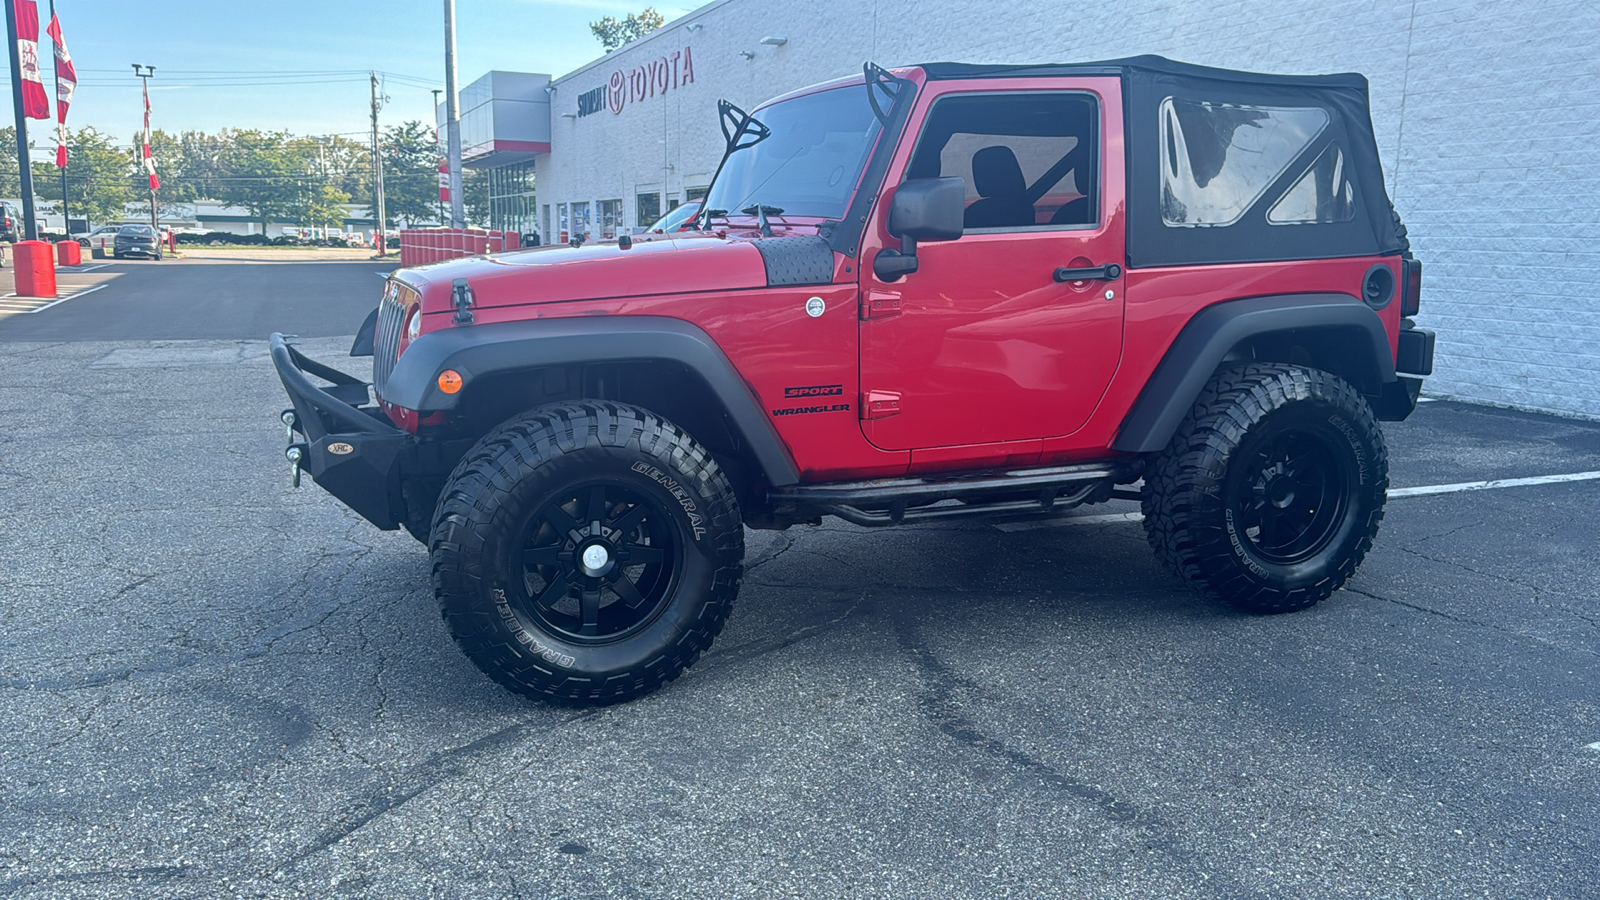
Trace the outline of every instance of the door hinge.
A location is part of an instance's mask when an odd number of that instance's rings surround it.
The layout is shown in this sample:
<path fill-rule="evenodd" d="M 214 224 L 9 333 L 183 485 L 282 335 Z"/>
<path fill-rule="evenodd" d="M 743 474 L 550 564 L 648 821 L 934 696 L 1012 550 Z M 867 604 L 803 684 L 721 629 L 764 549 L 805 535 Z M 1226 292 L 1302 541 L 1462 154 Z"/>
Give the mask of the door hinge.
<path fill-rule="evenodd" d="M 860 307 L 860 316 L 861 320 L 880 319 L 899 315 L 902 311 L 901 302 L 901 296 L 899 292 L 876 290 L 869 290 L 864 293 Z"/>
<path fill-rule="evenodd" d="M 901 397 L 900 392 L 880 391 L 866 391 L 862 396 L 860 406 L 860 419 L 867 420 L 884 418 L 899 414 Z"/>

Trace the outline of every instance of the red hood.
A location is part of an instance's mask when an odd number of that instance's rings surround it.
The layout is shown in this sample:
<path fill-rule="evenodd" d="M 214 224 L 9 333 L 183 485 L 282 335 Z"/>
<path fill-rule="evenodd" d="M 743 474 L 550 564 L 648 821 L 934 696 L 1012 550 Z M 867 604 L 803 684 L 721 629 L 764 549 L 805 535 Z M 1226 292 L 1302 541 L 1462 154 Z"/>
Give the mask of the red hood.
<path fill-rule="evenodd" d="M 449 309 L 451 285 L 456 278 L 469 278 L 477 308 L 579 300 L 619 298 L 668 293 L 746 289 L 767 286 L 767 276 L 761 253 L 746 240 L 693 233 L 634 243 L 630 249 L 622 249 L 614 242 L 591 244 L 580 248 L 558 245 L 446 261 L 397 271 L 396 277 L 420 289 L 426 313 Z"/>

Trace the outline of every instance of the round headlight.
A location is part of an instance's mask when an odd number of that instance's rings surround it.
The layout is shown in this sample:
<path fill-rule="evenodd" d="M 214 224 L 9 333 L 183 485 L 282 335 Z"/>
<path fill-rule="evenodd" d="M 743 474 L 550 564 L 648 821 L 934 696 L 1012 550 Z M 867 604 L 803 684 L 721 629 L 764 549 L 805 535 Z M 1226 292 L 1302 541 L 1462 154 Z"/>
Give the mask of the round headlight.
<path fill-rule="evenodd" d="M 414 340 L 419 336 L 420 332 L 422 317 L 420 305 L 413 308 L 407 327 L 407 336 L 408 340 Z"/>

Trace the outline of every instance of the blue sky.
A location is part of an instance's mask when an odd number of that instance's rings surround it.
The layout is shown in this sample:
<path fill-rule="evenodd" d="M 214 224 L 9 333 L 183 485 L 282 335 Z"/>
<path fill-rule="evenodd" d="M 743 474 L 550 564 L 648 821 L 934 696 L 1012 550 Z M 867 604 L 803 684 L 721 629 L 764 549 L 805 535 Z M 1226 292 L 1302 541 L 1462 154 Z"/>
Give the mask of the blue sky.
<path fill-rule="evenodd" d="M 151 87 L 152 126 L 173 131 L 235 127 L 288 130 L 302 134 L 365 134 L 370 124 L 369 69 L 389 74 L 383 87 L 390 101 L 381 114 L 383 124 L 432 119 L 433 88 L 443 88 L 443 0 L 351 0 L 244 2 L 233 0 L 162 0 L 158 3 L 102 0 L 57 0 L 56 7 L 81 82 L 67 121 L 70 128 L 93 125 L 126 143 L 140 126 L 139 88 L 131 63 L 156 65 Z M 702 4 L 705 0 L 456 0 L 458 69 L 461 87 L 492 68 L 563 74 L 602 54 L 586 23 L 607 14 L 620 16 L 654 5 L 669 21 Z M 36 159 L 51 155 L 54 144 L 52 122 L 30 121 Z M 55 96 L 48 37 L 42 34 L 41 57 L 48 92 Z M 41 31 L 48 18 L 48 1 L 40 0 Z"/>

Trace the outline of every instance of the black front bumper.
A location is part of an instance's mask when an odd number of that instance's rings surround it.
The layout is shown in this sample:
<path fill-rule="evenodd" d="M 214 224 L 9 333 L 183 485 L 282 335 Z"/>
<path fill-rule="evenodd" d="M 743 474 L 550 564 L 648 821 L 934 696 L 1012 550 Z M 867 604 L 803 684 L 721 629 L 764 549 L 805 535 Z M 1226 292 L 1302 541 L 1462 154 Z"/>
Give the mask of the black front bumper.
<path fill-rule="evenodd" d="M 407 518 L 402 482 L 417 453 L 416 437 L 394 426 L 380 408 L 369 406 L 368 384 L 344 373 L 310 359 L 288 344 L 283 334 L 273 333 L 269 340 L 272 361 L 294 407 L 283 415 L 291 432 L 289 449 L 300 451 L 299 466 L 323 488 L 382 530 L 395 530 Z M 329 386 L 317 386 L 308 375 L 330 382 Z M 295 443 L 294 434 L 304 438 L 304 443 Z"/>

